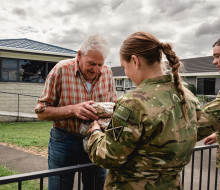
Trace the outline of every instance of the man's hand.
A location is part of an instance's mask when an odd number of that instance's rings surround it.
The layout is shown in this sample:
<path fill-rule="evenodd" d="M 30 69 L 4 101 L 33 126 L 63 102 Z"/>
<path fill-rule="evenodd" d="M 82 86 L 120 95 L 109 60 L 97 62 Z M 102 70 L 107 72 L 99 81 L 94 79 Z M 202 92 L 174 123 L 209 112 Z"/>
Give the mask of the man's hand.
<path fill-rule="evenodd" d="M 72 105 L 73 107 L 73 112 L 75 116 L 81 119 L 86 120 L 97 120 L 99 117 L 95 114 L 97 114 L 96 108 L 95 110 L 91 105 L 95 103 L 94 101 L 86 101 L 88 102 L 83 102 L 78 104 Z"/>
<path fill-rule="evenodd" d="M 88 134 L 92 133 L 93 130 L 97 129 L 101 129 L 101 128 L 98 123 L 96 119 L 93 123 L 92 127 L 87 131 Z"/>
<path fill-rule="evenodd" d="M 213 133 L 213 134 L 205 138 L 204 143 L 205 145 L 209 145 L 214 143 L 217 142 L 216 137 L 216 133 Z"/>

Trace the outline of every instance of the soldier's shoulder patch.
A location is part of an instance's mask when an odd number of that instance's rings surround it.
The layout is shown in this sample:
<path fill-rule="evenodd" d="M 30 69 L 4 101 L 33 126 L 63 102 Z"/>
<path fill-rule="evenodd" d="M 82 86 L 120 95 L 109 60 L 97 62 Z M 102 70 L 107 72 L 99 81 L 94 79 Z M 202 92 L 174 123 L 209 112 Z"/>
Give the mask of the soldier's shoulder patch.
<path fill-rule="evenodd" d="M 124 126 L 120 125 L 117 124 L 119 123 L 115 123 L 114 120 L 115 119 L 112 119 L 109 124 L 105 131 L 106 132 L 108 133 L 110 137 L 114 139 L 116 141 L 118 140 L 123 130 Z"/>
<path fill-rule="evenodd" d="M 115 110 L 114 115 L 121 119 L 125 121 L 127 121 L 132 111 L 126 107 L 122 105 L 118 105 L 120 106 Z"/>

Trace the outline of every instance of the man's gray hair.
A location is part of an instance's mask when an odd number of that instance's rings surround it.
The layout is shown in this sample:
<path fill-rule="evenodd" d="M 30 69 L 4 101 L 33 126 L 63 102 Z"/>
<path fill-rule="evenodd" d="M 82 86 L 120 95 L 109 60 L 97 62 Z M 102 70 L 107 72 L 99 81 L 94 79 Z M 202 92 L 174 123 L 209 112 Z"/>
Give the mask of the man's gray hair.
<path fill-rule="evenodd" d="M 89 36 L 87 40 L 83 43 L 80 49 L 83 55 L 87 55 L 88 51 L 91 50 L 97 50 L 101 53 L 104 58 L 106 58 L 109 52 L 110 52 L 110 48 L 108 43 L 100 34 L 97 34 Z"/>

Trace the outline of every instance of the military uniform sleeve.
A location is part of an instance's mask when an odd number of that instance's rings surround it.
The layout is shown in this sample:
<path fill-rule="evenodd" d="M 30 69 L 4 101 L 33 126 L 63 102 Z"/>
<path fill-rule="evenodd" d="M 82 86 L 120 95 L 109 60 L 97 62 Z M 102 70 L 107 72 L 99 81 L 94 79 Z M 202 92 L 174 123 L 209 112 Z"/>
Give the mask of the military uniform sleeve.
<path fill-rule="evenodd" d="M 116 106 L 111 122 L 104 133 L 100 132 L 96 132 L 90 136 L 89 143 L 88 141 L 88 146 L 90 158 L 94 163 L 102 167 L 107 168 L 116 169 L 127 161 L 127 159 L 134 151 L 140 139 L 143 128 L 141 121 L 141 114 L 136 111 L 132 108 L 131 104 L 129 102 L 129 108 L 126 104 L 120 103 Z M 135 101 L 132 101 L 132 104 L 135 104 Z"/>
<path fill-rule="evenodd" d="M 220 100 L 219 93 L 217 97 L 213 102 L 207 104 L 203 109 L 203 111 L 200 118 L 198 122 L 198 140 L 200 140 L 212 134 L 212 133 L 220 130 Z"/>

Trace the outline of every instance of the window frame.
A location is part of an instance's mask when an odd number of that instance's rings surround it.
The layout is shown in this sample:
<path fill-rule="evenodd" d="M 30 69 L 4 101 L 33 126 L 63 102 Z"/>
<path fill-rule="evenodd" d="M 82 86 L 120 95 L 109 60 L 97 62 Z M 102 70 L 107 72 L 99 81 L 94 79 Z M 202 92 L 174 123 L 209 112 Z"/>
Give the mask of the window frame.
<path fill-rule="evenodd" d="M 197 77 L 196 82 L 196 94 L 199 95 L 209 95 L 207 96 L 212 95 L 216 95 L 215 90 L 216 82 L 216 78 L 214 77 Z M 207 79 L 213 79 L 214 81 L 213 90 L 212 88 L 213 93 L 212 91 L 210 95 L 209 93 L 207 94 L 208 93 L 204 90 L 206 89 L 205 86 L 206 85 L 208 84 L 205 84 L 205 80 L 209 80 Z M 202 92 L 197 91 L 199 90 L 199 85 L 200 81 L 198 80 L 203 80 Z"/>
<path fill-rule="evenodd" d="M 54 65 L 50 68 L 52 69 L 57 63 L 58 62 L 46 61 L 37 60 L 25 59 L 20 59 L 4 57 L 1 57 L 0 60 L 0 82 L 11 82 L 28 83 L 45 83 L 46 78 L 50 71 L 49 70 L 49 64 L 53 64 Z M 19 80 L 20 76 L 19 70 L 22 64 L 22 61 L 35 61 L 41 63 L 45 64 L 44 65 L 44 70 L 45 76 L 44 81 L 33 81 L 35 82 L 27 81 L 21 81 Z M 16 80 L 3 80 L 3 63 L 4 59 L 7 60 L 15 60 L 17 64 L 16 67 L 17 75 Z"/>
<path fill-rule="evenodd" d="M 129 80 L 131 80 L 129 78 L 125 78 L 124 81 L 124 89 L 130 89 L 130 84 Z M 128 85 L 128 87 L 126 87 L 126 82 Z"/>
<path fill-rule="evenodd" d="M 119 78 L 121 79 L 115 79 L 116 81 L 115 82 L 115 86 L 118 87 L 123 87 L 123 79 Z M 121 84 L 118 85 L 118 81 L 120 81 Z"/>

